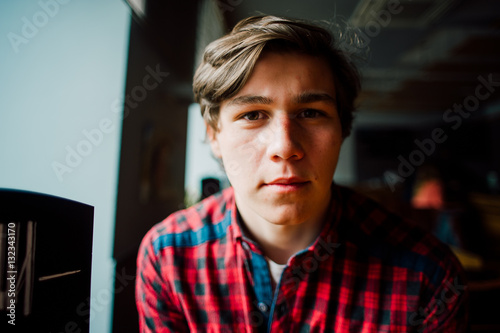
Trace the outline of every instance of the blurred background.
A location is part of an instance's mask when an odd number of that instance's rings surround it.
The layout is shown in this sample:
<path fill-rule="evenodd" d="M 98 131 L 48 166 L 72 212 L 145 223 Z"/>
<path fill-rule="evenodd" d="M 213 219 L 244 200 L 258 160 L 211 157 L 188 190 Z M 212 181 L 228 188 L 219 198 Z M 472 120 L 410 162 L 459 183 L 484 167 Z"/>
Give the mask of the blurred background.
<path fill-rule="evenodd" d="M 270 14 L 314 20 L 331 30 L 343 50 L 353 55 L 362 75 L 362 90 L 352 134 L 344 143 L 334 181 L 365 193 L 389 208 L 428 229 L 452 248 L 468 272 L 471 294 L 471 327 L 474 332 L 500 332 L 497 300 L 500 295 L 500 58 L 500 2 L 488 0 L 315 0 L 311 1 L 217 0 L 168 1 L 152 0 L 34 0 L 0 4 L 1 59 L 0 66 L 0 187 L 37 191 L 87 203 L 95 207 L 92 294 L 77 311 L 90 311 L 92 332 L 137 332 L 138 328 L 134 299 L 135 260 L 139 243 L 148 229 L 171 213 L 229 185 L 206 143 L 202 119 L 192 96 L 192 76 L 205 46 L 231 29 L 240 19 L 257 14 Z"/>

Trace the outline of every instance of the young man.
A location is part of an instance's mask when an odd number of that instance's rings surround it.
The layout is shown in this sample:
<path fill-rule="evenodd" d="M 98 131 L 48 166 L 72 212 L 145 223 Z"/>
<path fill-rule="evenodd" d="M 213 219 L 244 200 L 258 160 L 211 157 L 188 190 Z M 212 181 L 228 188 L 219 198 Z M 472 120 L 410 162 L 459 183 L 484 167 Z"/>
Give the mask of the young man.
<path fill-rule="evenodd" d="M 139 252 L 136 296 L 142 332 L 459 332 L 464 331 L 467 317 L 465 309 L 466 289 L 461 267 L 449 250 L 430 235 L 406 224 L 370 200 L 332 182 L 342 141 L 350 132 L 354 100 L 359 90 L 358 76 L 355 69 L 340 50 L 335 48 L 330 34 L 323 29 L 295 20 L 268 16 L 248 18 L 239 23 L 230 34 L 212 43 L 206 48 L 203 61 L 195 74 L 194 91 L 207 124 L 208 137 L 215 156 L 221 159 L 232 187 L 185 210 L 175 213 L 157 225 L 145 236 Z"/>

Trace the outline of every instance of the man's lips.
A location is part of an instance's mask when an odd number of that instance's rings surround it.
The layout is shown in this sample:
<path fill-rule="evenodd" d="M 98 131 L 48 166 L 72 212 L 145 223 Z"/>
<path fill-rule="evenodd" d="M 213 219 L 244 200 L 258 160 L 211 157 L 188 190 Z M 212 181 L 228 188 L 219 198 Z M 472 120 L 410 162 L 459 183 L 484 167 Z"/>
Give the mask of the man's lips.
<path fill-rule="evenodd" d="M 310 182 L 306 179 L 298 177 L 290 177 L 288 178 L 279 178 L 275 179 L 270 182 L 264 184 L 264 188 L 266 188 L 274 192 L 279 193 L 293 193 L 300 190 L 305 188 Z"/>
<path fill-rule="evenodd" d="M 290 177 L 286 178 L 279 178 L 275 179 L 270 182 L 269 182 L 264 185 L 280 185 L 284 186 L 291 185 L 298 185 L 308 183 L 308 180 L 303 178 L 297 177 Z"/>

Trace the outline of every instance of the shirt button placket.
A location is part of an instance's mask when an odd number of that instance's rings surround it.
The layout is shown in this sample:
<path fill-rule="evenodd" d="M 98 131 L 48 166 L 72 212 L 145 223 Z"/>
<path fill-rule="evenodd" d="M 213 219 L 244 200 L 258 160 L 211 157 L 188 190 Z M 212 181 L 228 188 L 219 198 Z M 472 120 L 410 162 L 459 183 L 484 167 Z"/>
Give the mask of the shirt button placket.
<path fill-rule="evenodd" d="M 250 247 L 248 243 L 246 241 L 242 241 L 242 246 L 244 250 L 249 251 L 250 251 Z"/>
<path fill-rule="evenodd" d="M 264 313 L 267 313 L 269 311 L 269 307 L 266 303 L 262 302 L 259 302 L 258 305 L 259 310 Z"/>
<path fill-rule="evenodd" d="M 285 301 L 277 306 L 277 314 L 278 318 L 279 318 L 283 317 L 286 313 L 287 311 L 287 307 Z"/>

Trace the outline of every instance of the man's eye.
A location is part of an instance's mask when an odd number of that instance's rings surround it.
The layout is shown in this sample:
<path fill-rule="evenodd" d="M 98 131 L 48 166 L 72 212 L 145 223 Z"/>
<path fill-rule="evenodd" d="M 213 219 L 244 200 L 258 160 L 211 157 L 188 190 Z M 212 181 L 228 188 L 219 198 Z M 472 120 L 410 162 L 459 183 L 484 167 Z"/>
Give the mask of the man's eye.
<path fill-rule="evenodd" d="M 305 109 L 307 110 L 302 111 L 299 117 L 304 118 L 316 118 L 320 116 L 321 116 L 321 112 L 317 111 L 319 110 L 309 109 Z"/>
<path fill-rule="evenodd" d="M 252 111 L 244 114 L 242 118 L 248 120 L 252 121 L 257 120 L 262 118 L 261 112 L 257 111 Z"/>

